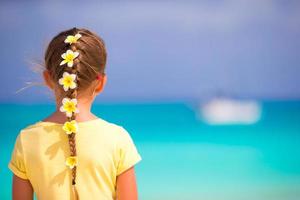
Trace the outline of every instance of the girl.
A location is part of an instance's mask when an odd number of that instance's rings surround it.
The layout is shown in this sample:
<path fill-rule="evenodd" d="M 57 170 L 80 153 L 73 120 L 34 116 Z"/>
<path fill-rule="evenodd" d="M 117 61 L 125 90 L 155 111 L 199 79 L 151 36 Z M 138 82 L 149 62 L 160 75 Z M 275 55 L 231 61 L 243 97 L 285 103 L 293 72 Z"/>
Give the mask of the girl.
<path fill-rule="evenodd" d="M 103 40 L 95 34 L 85 29 L 73 28 L 60 33 L 52 39 L 45 53 L 45 69 L 43 75 L 46 85 L 54 92 L 56 100 L 56 111 L 48 117 L 21 130 L 17 137 L 8 167 L 13 173 L 13 200 L 32 200 L 34 191 L 38 200 L 68 200 L 72 199 L 91 200 L 107 200 L 111 199 L 126 200 L 136 200 L 138 195 L 135 177 L 134 165 L 142 159 L 129 134 L 123 127 L 100 118 L 91 113 L 90 109 L 95 98 L 103 89 L 107 79 L 104 71 L 107 57 L 105 46 Z"/>

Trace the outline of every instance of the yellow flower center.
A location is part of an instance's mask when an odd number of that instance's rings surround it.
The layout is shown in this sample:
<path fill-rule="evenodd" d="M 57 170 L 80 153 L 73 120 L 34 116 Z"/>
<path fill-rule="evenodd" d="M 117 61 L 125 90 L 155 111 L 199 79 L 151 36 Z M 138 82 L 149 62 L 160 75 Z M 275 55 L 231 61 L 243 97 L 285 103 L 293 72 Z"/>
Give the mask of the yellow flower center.
<path fill-rule="evenodd" d="M 63 84 L 66 86 L 71 86 L 71 85 L 73 81 L 72 77 L 68 76 L 63 79 Z"/>
<path fill-rule="evenodd" d="M 68 42 L 73 43 L 77 42 L 77 38 L 74 36 L 68 36 Z"/>
<path fill-rule="evenodd" d="M 72 53 L 68 54 L 67 53 L 65 58 L 66 62 L 70 62 L 73 61 L 74 57 L 74 54 Z"/>
<path fill-rule="evenodd" d="M 69 156 L 66 160 L 66 165 L 70 167 L 71 169 L 75 166 L 77 165 L 78 161 L 77 157 L 75 156 Z"/>
<path fill-rule="evenodd" d="M 78 130 L 78 128 L 75 120 L 70 121 L 72 122 L 65 122 L 64 127 L 63 125 L 63 130 L 64 130 L 68 133 L 66 134 L 76 133 Z"/>
<path fill-rule="evenodd" d="M 66 110 L 68 112 L 75 112 L 76 108 L 76 106 L 73 102 L 69 101 L 70 102 L 66 102 L 64 106 L 64 110 Z"/>

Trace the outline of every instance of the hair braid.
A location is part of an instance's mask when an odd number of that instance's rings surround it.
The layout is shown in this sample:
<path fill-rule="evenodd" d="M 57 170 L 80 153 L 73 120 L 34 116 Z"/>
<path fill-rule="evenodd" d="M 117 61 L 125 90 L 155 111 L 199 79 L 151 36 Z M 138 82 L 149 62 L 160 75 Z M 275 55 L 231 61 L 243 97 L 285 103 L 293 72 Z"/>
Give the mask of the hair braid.
<path fill-rule="evenodd" d="M 105 76 L 105 68 L 107 55 L 104 42 L 98 35 L 86 29 L 71 28 L 65 31 L 61 32 L 52 39 L 48 46 L 45 56 L 45 61 L 46 67 L 54 81 L 59 83 L 59 93 L 62 100 L 62 104 L 59 110 L 66 113 L 67 118 L 62 128 L 67 133 L 70 155 L 66 158 L 65 163 L 71 170 L 71 176 L 72 190 L 74 197 L 73 199 L 78 200 L 79 196 L 76 187 L 76 177 L 78 169 L 78 165 L 79 161 L 77 156 L 76 145 L 76 139 L 75 137 L 78 132 L 80 127 L 76 121 L 76 116 L 79 111 L 77 107 L 77 99 L 78 95 L 93 91 L 94 87 L 89 87 L 94 84 L 95 79 L 100 80 L 102 76 Z"/>
<path fill-rule="evenodd" d="M 77 161 L 76 142 L 75 135 L 78 131 L 78 125 L 76 121 L 76 112 L 72 111 L 71 111 L 69 115 L 67 113 L 67 120 L 64 125 L 64 130 L 65 130 L 69 131 L 68 138 L 69 147 L 70 151 L 70 156 L 67 158 L 66 163 L 71 168 L 72 182 L 72 187 L 75 198 L 77 200 L 79 199 L 78 193 L 76 187 L 75 188 L 76 182 Z M 75 100 L 77 105 L 77 88 L 79 83 L 77 70 L 79 63 L 80 62 L 78 58 L 79 54 L 77 46 L 72 42 L 76 43 L 78 38 L 74 41 L 71 41 L 68 50 L 62 56 L 65 60 L 61 62 L 60 66 L 61 65 L 67 64 L 67 66 L 64 66 L 64 70 L 70 74 L 74 77 L 76 77 L 72 80 L 68 80 L 65 82 L 72 81 L 73 81 L 74 87 L 71 87 L 66 91 L 65 98 L 69 100 Z M 73 164 L 68 164 L 68 159 L 70 159 L 71 158 L 76 160 L 74 161 L 73 159 Z M 75 128 L 76 129 L 70 130 L 67 129 L 73 129 L 69 127 L 72 122 L 75 124 L 73 124 Z M 75 38 L 76 34 L 76 28 L 72 29 L 74 30 L 75 36 L 71 36 L 73 35 L 67 37 L 71 37 Z M 67 110 L 62 109 L 63 113 Z M 67 40 L 66 38 L 65 42 L 68 43 Z M 78 112 L 78 108 L 75 108 L 77 111 Z M 68 64 L 72 62 L 72 64 Z M 69 50 L 69 55 L 68 54 L 67 56 Z M 72 56 L 68 57 L 70 55 Z"/>
<path fill-rule="evenodd" d="M 76 148 L 76 144 L 75 133 L 71 133 L 73 134 L 68 135 L 69 144 L 70 148 L 71 156 L 77 156 Z M 76 183 L 76 165 L 73 169 L 72 167 L 72 185 L 75 185 Z M 78 75 L 77 72 L 78 58 L 74 60 L 74 64 L 72 70 L 72 74 Z M 75 87 L 74 89 L 72 89 L 70 94 L 70 98 L 77 98 L 77 91 Z M 76 115 L 74 112 L 70 118 L 68 118 L 68 121 L 75 120 L 76 120 Z M 71 45 L 71 49 L 74 51 L 78 50 L 77 49 L 75 45 Z M 78 78 L 76 81 L 77 85 L 78 83 Z"/>

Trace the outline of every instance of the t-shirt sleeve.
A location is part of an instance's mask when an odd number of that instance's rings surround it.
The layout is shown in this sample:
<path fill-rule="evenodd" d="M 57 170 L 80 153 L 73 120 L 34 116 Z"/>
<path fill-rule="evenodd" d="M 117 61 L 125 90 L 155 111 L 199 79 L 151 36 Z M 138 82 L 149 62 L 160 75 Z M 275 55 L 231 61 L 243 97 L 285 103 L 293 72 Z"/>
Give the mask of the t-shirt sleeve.
<path fill-rule="evenodd" d="M 142 160 L 141 156 L 138 151 L 129 133 L 122 127 L 121 128 L 121 137 L 119 141 L 118 149 L 119 161 L 117 167 L 117 176 L 119 175 Z"/>
<path fill-rule="evenodd" d="M 12 150 L 11 158 L 8 164 L 8 168 L 17 176 L 23 179 L 28 179 L 26 172 L 26 169 L 24 159 L 24 153 L 21 138 L 21 132 L 17 137 L 15 142 L 13 152 Z"/>

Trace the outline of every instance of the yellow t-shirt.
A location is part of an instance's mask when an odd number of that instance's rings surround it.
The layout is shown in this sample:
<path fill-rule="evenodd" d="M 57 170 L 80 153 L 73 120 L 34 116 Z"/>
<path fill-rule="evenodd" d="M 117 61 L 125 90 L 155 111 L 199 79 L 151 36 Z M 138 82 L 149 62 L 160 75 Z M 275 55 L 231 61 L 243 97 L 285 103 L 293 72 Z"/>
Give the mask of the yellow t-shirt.
<path fill-rule="evenodd" d="M 85 200 L 93 200 L 95 199 L 108 200 L 116 198 L 116 177 L 120 174 L 134 165 L 142 159 L 135 146 L 130 135 L 122 126 L 112 123 L 100 118 L 78 123 L 79 131 L 76 135 L 76 148 L 78 159 L 76 185 L 80 199 Z M 36 194 L 37 199 L 42 200 L 70 200 L 72 195 L 71 190 L 71 170 L 65 165 L 65 161 L 70 153 L 68 142 L 68 136 L 62 128 L 62 124 L 40 121 L 21 130 L 16 139 L 15 144 L 8 167 L 17 176 L 30 181 Z"/>

